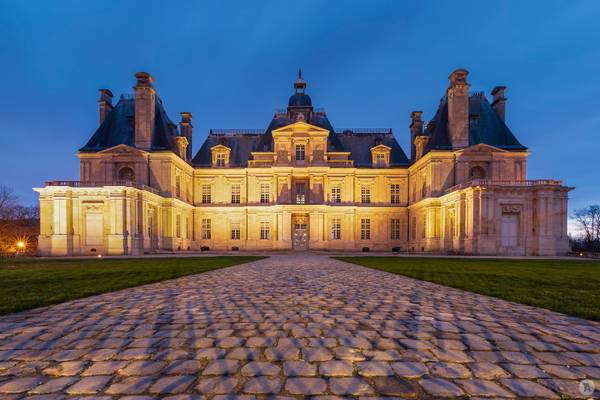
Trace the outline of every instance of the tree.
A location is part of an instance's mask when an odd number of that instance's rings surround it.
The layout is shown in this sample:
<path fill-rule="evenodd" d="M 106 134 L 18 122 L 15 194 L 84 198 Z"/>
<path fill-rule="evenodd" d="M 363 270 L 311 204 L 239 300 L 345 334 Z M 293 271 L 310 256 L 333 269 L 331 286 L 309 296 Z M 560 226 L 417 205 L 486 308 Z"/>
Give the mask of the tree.
<path fill-rule="evenodd" d="M 10 253 L 15 251 L 17 243 L 22 242 L 26 244 L 25 249 L 30 252 L 34 252 L 36 245 L 36 239 L 39 232 L 39 208 L 23 206 L 18 200 L 12 189 L 0 184 L 0 255 L 3 253 Z"/>
<path fill-rule="evenodd" d="M 575 210 L 573 217 L 582 230 L 582 235 L 581 239 L 584 250 L 591 251 L 600 251 L 600 205 L 591 205 L 581 209 Z"/>

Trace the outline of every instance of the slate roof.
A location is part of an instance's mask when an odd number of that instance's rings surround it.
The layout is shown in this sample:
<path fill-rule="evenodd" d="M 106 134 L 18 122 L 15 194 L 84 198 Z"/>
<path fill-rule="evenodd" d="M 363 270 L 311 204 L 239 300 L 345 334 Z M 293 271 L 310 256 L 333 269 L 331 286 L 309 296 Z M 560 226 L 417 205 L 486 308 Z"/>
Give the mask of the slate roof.
<path fill-rule="evenodd" d="M 134 99 L 129 96 L 121 96 L 118 102 L 99 127 L 87 143 L 79 150 L 84 152 L 89 151 L 100 151 L 121 144 L 135 147 L 135 112 Z M 155 126 L 154 133 L 151 144 L 151 150 L 170 150 L 175 151 L 175 138 L 178 134 L 177 127 L 169 118 L 162 104 L 162 101 L 157 97 L 155 104 Z"/>
<path fill-rule="evenodd" d="M 251 156 L 251 152 L 256 149 L 263 134 L 250 132 L 237 132 L 233 130 L 231 132 L 215 133 L 211 131 L 192 161 L 193 166 L 210 167 L 212 162 L 211 157 L 211 148 L 220 144 L 231 148 L 229 164 L 232 167 L 246 167 Z"/>
<path fill-rule="evenodd" d="M 500 118 L 482 92 L 479 92 L 469 95 L 469 146 L 482 143 L 507 150 L 526 150 L 526 147 L 521 144 L 504 122 Z M 425 130 L 424 134 L 430 137 L 427 148 L 427 150 L 438 150 L 451 149 L 450 139 L 448 129 L 448 105 L 447 98 L 444 96 L 441 100 L 438 108 L 433 118 Z"/>

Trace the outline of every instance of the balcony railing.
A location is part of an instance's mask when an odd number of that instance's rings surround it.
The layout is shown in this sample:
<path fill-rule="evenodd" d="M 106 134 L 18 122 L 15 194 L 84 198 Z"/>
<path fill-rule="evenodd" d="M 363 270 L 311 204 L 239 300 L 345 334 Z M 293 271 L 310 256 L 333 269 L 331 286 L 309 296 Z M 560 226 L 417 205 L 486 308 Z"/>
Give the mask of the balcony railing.
<path fill-rule="evenodd" d="M 564 181 L 558 180 L 545 179 L 531 180 L 502 180 L 480 179 L 473 179 L 466 182 L 448 188 L 445 192 L 447 193 L 469 187 L 478 186 L 495 186 L 518 187 L 548 186 L 562 186 Z"/>
<path fill-rule="evenodd" d="M 115 181 L 46 181 L 44 186 L 62 186 L 79 188 L 80 187 L 94 187 L 117 186 L 125 186 L 147 191 L 156 194 L 160 194 L 160 191 L 147 185 L 135 183 L 135 182 L 124 180 L 117 180 Z"/>

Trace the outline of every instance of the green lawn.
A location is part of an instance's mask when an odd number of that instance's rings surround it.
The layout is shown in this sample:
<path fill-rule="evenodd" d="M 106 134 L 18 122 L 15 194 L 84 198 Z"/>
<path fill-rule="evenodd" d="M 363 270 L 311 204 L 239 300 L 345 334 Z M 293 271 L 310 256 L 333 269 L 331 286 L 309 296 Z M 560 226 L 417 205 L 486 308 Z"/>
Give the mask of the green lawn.
<path fill-rule="evenodd" d="M 469 259 L 459 258 L 370 257 L 336 257 L 337 259 L 414 278 L 520 303 L 548 309 L 571 315 L 600 321 L 600 261 L 560 260 Z"/>
<path fill-rule="evenodd" d="M 243 256 L 221 256 L 217 257 L 169 258 L 109 259 L 76 260 L 72 259 L 16 259 L 0 260 L 0 315 L 45 306 L 88 296 L 204 272 L 256 260 L 263 257 Z"/>

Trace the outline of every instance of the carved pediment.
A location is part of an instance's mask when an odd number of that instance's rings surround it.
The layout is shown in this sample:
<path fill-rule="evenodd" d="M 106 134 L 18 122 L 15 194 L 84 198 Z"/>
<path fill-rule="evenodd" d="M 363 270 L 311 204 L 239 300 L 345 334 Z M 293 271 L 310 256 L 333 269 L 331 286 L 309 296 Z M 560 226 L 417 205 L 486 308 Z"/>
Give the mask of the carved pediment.
<path fill-rule="evenodd" d="M 119 144 L 119 145 L 103 150 L 97 153 L 105 154 L 124 155 L 141 155 L 146 154 L 146 152 L 130 146 L 123 144 Z"/>
<path fill-rule="evenodd" d="M 302 121 L 299 121 L 292 124 L 287 125 L 272 131 L 273 137 L 280 136 L 290 136 L 300 134 L 305 134 L 309 136 L 329 136 L 329 131 L 325 129 L 319 127 Z"/>
<path fill-rule="evenodd" d="M 481 143 L 457 151 L 458 153 L 467 154 L 489 154 L 495 152 L 507 152 L 506 150 L 495 147 L 487 144 Z"/>

